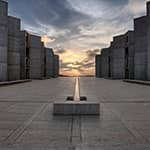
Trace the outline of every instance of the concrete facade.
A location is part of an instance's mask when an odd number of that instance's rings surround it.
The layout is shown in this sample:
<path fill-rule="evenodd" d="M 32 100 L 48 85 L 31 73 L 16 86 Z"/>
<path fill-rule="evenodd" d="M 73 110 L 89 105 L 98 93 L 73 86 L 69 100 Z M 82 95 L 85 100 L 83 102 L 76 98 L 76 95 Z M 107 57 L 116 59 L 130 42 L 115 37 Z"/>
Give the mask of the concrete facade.
<path fill-rule="evenodd" d="M 107 78 L 111 76 L 111 66 L 110 62 L 111 64 L 110 55 L 110 49 L 108 48 L 104 48 L 106 49 L 102 49 L 101 54 L 101 77 L 106 77 Z"/>
<path fill-rule="evenodd" d="M 45 63 L 45 67 L 46 65 L 45 72 L 45 76 L 48 78 L 53 77 L 53 72 L 54 68 L 53 70 L 54 66 L 53 68 L 54 64 L 53 66 L 54 58 L 54 54 L 53 49 L 47 48 L 45 48 L 46 54 L 45 60 L 46 58 Z"/>
<path fill-rule="evenodd" d="M 28 79 L 30 78 L 29 75 L 30 57 L 29 56 L 29 41 L 28 37 L 29 37 L 27 32 L 25 31 L 21 31 L 20 34 L 20 54 L 21 62 L 20 60 L 21 71 L 20 73 L 21 79 Z"/>
<path fill-rule="evenodd" d="M 21 78 L 24 79 L 40 79 L 54 77 L 58 77 L 59 68 L 58 63 L 59 65 L 59 58 L 56 58 L 55 60 L 55 56 L 53 50 L 54 49 L 46 48 L 44 47 L 44 43 L 42 42 L 41 41 L 41 37 L 33 35 L 31 35 L 25 31 L 22 31 L 20 34 L 21 40 L 20 44 L 21 50 Z"/>
<path fill-rule="evenodd" d="M 7 48 L 8 42 L 8 37 L 7 39 L 8 31 L 8 19 L 7 15 L 8 9 L 8 4 L 5 2 L 0 0 L 0 81 L 6 81 L 8 78 L 7 67 L 8 67 L 7 63 L 7 59 L 8 51 L 7 52 L 8 46 Z"/>
<path fill-rule="evenodd" d="M 114 37 L 110 47 L 111 73 L 111 78 L 116 79 L 125 79 L 146 80 L 150 80 L 150 2 L 147 2 L 147 12 L 146 16 L 144 16 L 134 19 L 134 31 L 130 31 L 125 34 Z M 100 70 L 106 70 L 108 58 L 107 57 L 105 58 L 103 57 L 105 63 L 102 65 Z M 103 73 L 103 71 L 101 71 L 102 77 L 107 77 L 107 73 Z"/>
<path fill-rule="evenodd" d="M 95 61 L 96 65 L 96 77 L 101 77 L 101 55 L 96 55 Z"/>
<path fill-rule="evenodd" d="M 111 61 L 112 59 L 111 68 L 111 77 L 114 79 L 122 79 L 126 78 L 129 79 L 133 79 L 134 77 L 134 32 L 132 31 L 130 31 L 126 33 L 126 34 L 114 37 L 114 39 L 112 43 L 111 44 Z"/>
<path fill-rule="evenodd" d="M 43 55 L 44 51 L 44 47 L 42 42 L 41 41 L 41 37 L 33 35 L 29 35 L 29 44 L 30 42 L 29 48 L 30 64 L 30 66 L 29 75 L 31 79 L 40 79 L 44 77 L 43 72 L 43 68 L 44 70 L 42 63 L 43 58 L 44 54 Z"/>
<path fill-rule="evenodd" d="M 133 79 L 134 77 L 134 32 L 132 31 L 128 31 L 127 33 L 114 37 L 109 48 L 105 48 L 101 50 L 101 66 L 99 70 L 99 74 L 102 74 L 99 76 L 103 77 L 115 79 Z"/>
<path fill-rule="evenodd" d="M 150 80 L 150 2 L 147 2 L 147 28 L 148 26 L 147 31 L 147 38 L 148 36 L 147 41 L 148 45 L 147 52 L 147 80 Z"/>
<path fill-rule="evenodd" d="M 41 37 L 39 36 L 32 35 L 25 31 L 21 31 L 20 19 L 10 16 L 8 16 L 8 3 L 1 0 L 0 1 L 0 82 L 3 81 L 10 81 L 24 79 L 42 79 L 48 76 L 54 77 L 58 77 L 59 73 L 59 57 L 54 55 L 52 51 L 48 54 L 49 53 L 45 51 L 44 43 L 41 41 Z M 46 72 L 47 69 L 50 72 Z"/>
<path fill-rule="evenodd" d="M 54 62 L 53 66 L 54 70 L 53 77 L 57 77 L 55 78 L 59 77 L 59 56 L 58 55 L 54 55 Z"/>
<path fill-rule="evenodd" d="M 146 72 L 147 66 L 147 17 L 145 16 L 138 18 L 134 20 L 135 37 L 135 61 L 134 66 L 135 64 L 135 71 L 134 69 L 135 75 L 135 79 L 138 80 L 146 80 L 147 78 L 147 70 Z"/>
<path fill-rule="evenodd" d="M 8 19 L 8 80 L 10 81 L 15 80 L 19 80 L 20 78 L 20 19 L 19 19 L 12 17 L 9 16 Z"/>
<path fill-rule="evenodd" d="M 42 79 L 46 77 L 45 73 L 46 61 L 45 63 L 46 56 L 45 51 L 44 44 L 45 43 L 41 42 L 41 37 L 37 36 L 31 35 L 27 32 L 25 31 L 21 31 L 20 38 L 21 36 L 20 48 L 21 46 L 21 78 L 24 79 Z"/>

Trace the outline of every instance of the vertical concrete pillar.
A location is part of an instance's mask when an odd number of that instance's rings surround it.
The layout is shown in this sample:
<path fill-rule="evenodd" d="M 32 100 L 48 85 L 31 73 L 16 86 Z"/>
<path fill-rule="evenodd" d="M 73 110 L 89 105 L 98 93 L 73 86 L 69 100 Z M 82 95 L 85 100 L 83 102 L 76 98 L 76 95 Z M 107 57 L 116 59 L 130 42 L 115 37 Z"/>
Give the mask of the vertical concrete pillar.
<path fill-rule="evenodd" d="M 45 48 L 46 54 L 46 77 L 48 78 L 53 77 L 53 73 L 54 75 L 53 71 L 54 73 L 54 64 L 53 66 L 54 62 L 54 56 L 53 49 L 49 48 Z"/>
<path fill-rule="evenodd" d="M 111 72 L 110 68 L 111 70 L 110 61 L 110 48 L 104 48 L 103 50 L 102 48 L 101 55 L 101 77 L 106 77 L 106 78 L 110 77 L 110 72 Z"/>
<path fill-rule="evenodd" d="M 44 54 L 44 47 L 42 42 L 41 41 L 41 37 L 33 35 L 30 35 L 29 38 L 29 45 L 30 43 L 29 47 L 30 63 L 30 78 L 33 79 L 41 79 L 43 78 L 44 70 L 43 66 Z"/>
<path fill-rule="evenodd" d="M 134 65 L 134 75 L 136 80 L 147 80 L 147 16 L 143 16 L 143 17 L 138 18 L 134 20 L 134 27 L 135 31 L 134 36 L 135 44 L 134 49 L 135 47 Z"/>
<path fill-rule="evenodd" d="M 8 36 L 7 38 L 8 34 L 8 16 L 7 18 L 8 10 L 8 6 L 7 2 L 2 1 L 0 0 L 0 81 L 4 81 L 8 80 L 8 74 L 7 70 L 8 70 L 7 66 L 8 66 L 7 64 L 7 60 L 8 52 L 7 53 L 8 47 Z"/>
<path fill-rule="evenodd" d="M 20 19 L 14 18 L 16 17 L 10 17 L 9 15 L 8 20 L 8 80 L 19 80 L 20 78 Z"/>
<path fill-rule="evenodd" d="M 53 63 L 54 67 L 54 75 L 53 76 L 57 78 L 58 76 L 59 78 L 59 56 L 58 55 L 54 55 L 54 65 Z"/>
<path fill-rule="evenodd" d="M 147 80 L 150 80 L 150 2 L 147 2 Z"/>
<path fill-rule="evenodd" d="M 114 37 L 114 40 L 113 41 L 111 50 L 112 50 L 113 65 L 112 69 L 113 69 L 112 73 L 113 71 L 112 78 L 115 79 L 124 79 L 125 77 L 125 40 L 124 35 L 122 35 Z"/>
<path fill-rule="evenodd" d="M 96 55 L 95 59 L 96 67 L 95 73 L 97 78 L 101 77 L 101 55 Z"/>
<path fill-rule="evenodd" d="M 27 75 L 27 69 L 28 65 L 27 65 L 29 61 L 28 58 L 29 60 L 29 54 L 27 57 L 27 43 L 28 35 L 26 31 L 21 31 L 20 34 L 20 60 L 21 58 L 20 63 L 20 73 L 21 79 L 25 79 L 29 78 L 29 75 Z"/>
<path fill-rule="evenodd" d="M 46 78 L 45 69 L 46 65 L 45 67 L 46 64 L 45 63 L 45 51 L 44 42 L 42 42 L 41 49 L 41 78 Z"/>

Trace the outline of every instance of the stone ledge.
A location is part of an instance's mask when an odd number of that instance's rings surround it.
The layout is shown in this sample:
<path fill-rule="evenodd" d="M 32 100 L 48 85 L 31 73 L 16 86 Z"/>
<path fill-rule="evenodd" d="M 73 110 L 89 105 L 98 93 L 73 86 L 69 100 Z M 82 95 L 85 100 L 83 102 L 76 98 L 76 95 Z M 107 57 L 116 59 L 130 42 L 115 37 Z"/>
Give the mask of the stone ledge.
<path fill-rule="evenodd" d="M 138 80 L 132 80 L 124 79 L 123 81 L 125 82 L 137 84 L 148 85 L 149 86 L 150 85 L 150 81 L 146 81 Z"/>
<path fill-rule="evenodd" d="M 77 102 L 73 101 L 67 101 L 65 102 L 55 102 L 53 105 L 53 114 L 56 115 L 99 115 L 100 113 L 100 104 L 97 102 L 87 102 L 81 101 Z"/>
<path fill-rule="evenodd" d="M 29 82 L 33 81 L 29 79 L 25 80 L 20 80 L 12 81 L 0 82 L 0 86 L 5 86 L 9 85 L 18 84 Z"/>

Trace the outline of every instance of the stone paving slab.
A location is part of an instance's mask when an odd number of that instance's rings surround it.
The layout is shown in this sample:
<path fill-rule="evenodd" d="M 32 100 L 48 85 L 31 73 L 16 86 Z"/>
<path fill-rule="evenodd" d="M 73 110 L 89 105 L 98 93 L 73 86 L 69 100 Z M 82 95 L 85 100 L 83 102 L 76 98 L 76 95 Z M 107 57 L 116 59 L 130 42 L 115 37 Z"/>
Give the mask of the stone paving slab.
<path fill-rule="evenodd" d="M 20 84 L 4 87 L 0 87 L 0 150 L 74 150 L 150 150 L 150 116 L 149 118 L 150 110 L 150 87 L 146 86 L 127 83 L 117 80 L 111 80 L 91 78 L 80 78 L 81 94 L 96 99 L 101 103 L 100 116 L 53 116 L 53 103 L 56 99 L 64 101 L 64 97 L 67 95 L 72 95 L 74 91 L 74 86 L 75 78 L 61 78 L 57 79 L 53 79 L 40 81 L 39 80 L 24 84 Z"/>

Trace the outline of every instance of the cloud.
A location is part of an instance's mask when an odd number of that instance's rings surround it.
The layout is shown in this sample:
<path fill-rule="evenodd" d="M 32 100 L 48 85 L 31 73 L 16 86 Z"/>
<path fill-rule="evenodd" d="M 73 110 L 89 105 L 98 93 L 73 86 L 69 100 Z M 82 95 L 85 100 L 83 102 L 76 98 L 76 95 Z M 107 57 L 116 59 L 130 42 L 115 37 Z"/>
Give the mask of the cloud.
<path fill-rule="evenodd" d="M 59 55 L 60 53 L 61 63 L 61 74 L 63 74 L 67 75 L 69 72 L 69 75 L 72 75 L 71 71 L 72 72 L 76 74 L 74 75 L 87 75 L 91 74 L 90 75 L 94 74 L 95 62 L 95 58 L 96 54 L 99 54 L 100 52 L 99 48 L 94 50 L 89 50 L 84 52 L 80 52 L 75 55 L 74 59 L 67 59 L 64 57 L 69 57 L 70 53 L 70 51 L 69 50 L 65 50 L 62 54 L 60 51 Z M 82 55 L 83 56 L 79 58 L 83 58 L 82 59 L 78 59 L 80 54 L 80 56 Z"/>
<path fill-rule="evenodd" d="M 8 0 L 9 4 L 9 14 L 16 16 L 21 18 L 22 22 L 22 29 L 26 29 L 30 32 L 34 34 L 43 36 L 43 40 L 45 41 L 47 47 L 53 47 L 56 53 L 59 54 L 62 61 L 62 72 L 70 73 L 70 75 L 72 70 L 76 74 L 94 74 L 94 58 L 97 53 L 99 53 L 99 49 L 103 48 L 108 47 L 113 36 L 121 34 L 133 29 L 133 19 L 138 16 L 145 15 L 146 4 L 146 0 L 42 0 Z"/>
<path fill-rule="evenodd" d="M 66 52 L 68 51 L 60 47 L 54 49 L 58 49 L 54 52 L 57 53 L 58 55 L 61 54 L 68 53 Z"/>
<path fill-rule="evenodd" d="M 41 37 L 41 41 L 45 43 L 46 46 L 47 44 L 55 41 L 55 38 L 51 37 L 46 36 L 48 35 L 44 35 Z"/>

